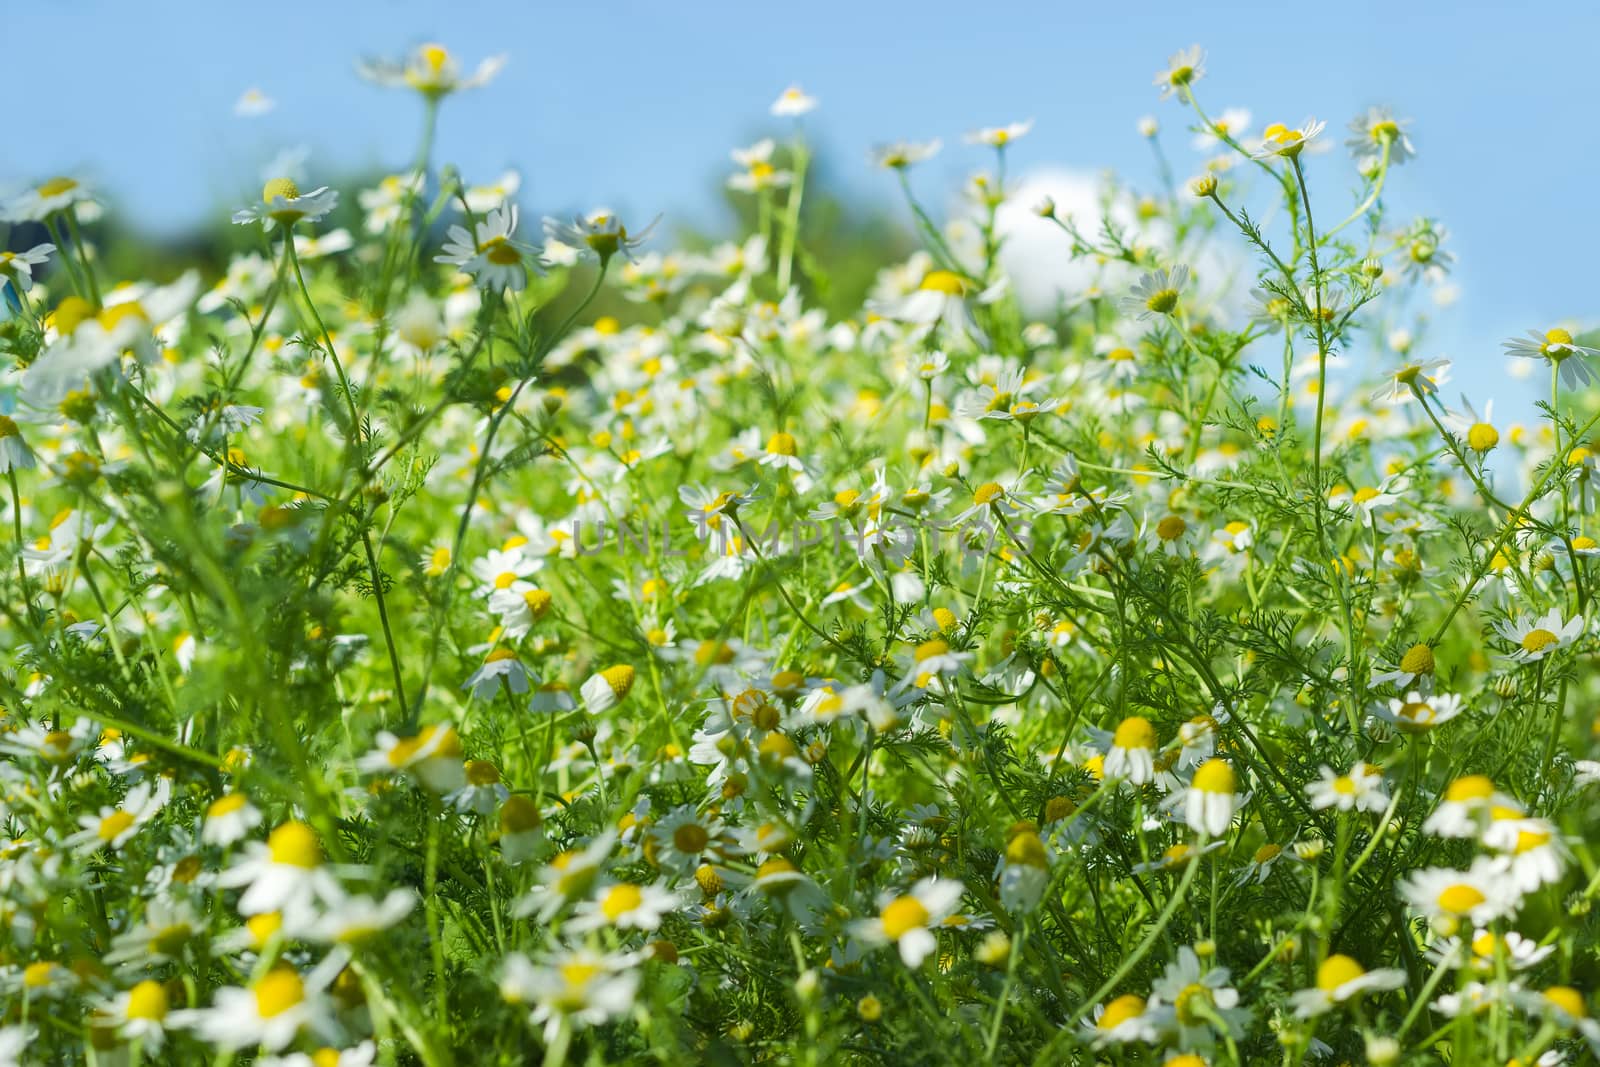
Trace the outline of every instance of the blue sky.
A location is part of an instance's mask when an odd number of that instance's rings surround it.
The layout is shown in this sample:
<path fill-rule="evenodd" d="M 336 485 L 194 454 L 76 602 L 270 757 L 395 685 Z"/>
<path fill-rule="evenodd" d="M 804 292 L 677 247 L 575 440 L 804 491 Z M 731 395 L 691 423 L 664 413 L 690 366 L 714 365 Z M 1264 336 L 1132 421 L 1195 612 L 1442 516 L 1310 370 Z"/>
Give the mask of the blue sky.
<path fill-rule="evenodd" d="M 1208 49 L 1208 76 L 1199 88 L 1208 108 L 1249 107 L 1257 124 L 1321 116 L 1335 132 L 1363 106 L 1385 102 L 1412 119 L 1420 157 L 1393 175 L 1388 198 L 1395 211 L 1440 216 L 1450 232 L 1461 296 L 1432 339 L 1475 392 L 1504 386 L 1498 343 L 1511 333 L 1592 312 L 1600 215 L 1589 208 L 1600 151 L 1600 127 L 1586 118 L 1593 82 L 1577 47 L 1600 32 L 1600 6 L 1576 3 L 1538 5 L 1353 3 L 1311 6 L 1209 3 L 956 3 L 816 0 L 806 4 L 706 2 L 299 2 L 239 5 L 181 0 L 144 4 L 60 0 L 7 6 L 9 119 L 0 186 L 64 171 L 85 173 L 146 228 L 170 232 L 222 212 L 258 189 L 258 168 L 285 146 L 309 145 L 313 174 L 404 165 L 416 145 L 417 100 L 361 83 L 352 70 L 358 54 L 393 55 L 428 38 L 444 42 L 469 65 L 488 53 L 509 53 L 508 66 L 491 86 L 446 102 L 436 156 L 484 182 L 512 164 L 524 171 L 523 203 L 538 213 L 607 205 L 712 227 L 726 224 L 714 194 L 732 147 L 778 129 L 765 107 L 786 84 L 797 81 L 823 102 L 808 128 L 847 190 L 891 202 L 892 185 L 866 163 L 867 147 L 885 139 L 943 137 L 947 149 L 917 180 L 929 192 L 952 187 L 983 160 L 959 141 L 968 128 L 1033 117 L 1036 131 L 1013 149 L 1014 172 L 1049 164 L 1116 171 L 1149 184 L 1153 166 L 1133 125 L 1145 113 L 1163 119 L 1179 174 L 1195 165 L 1177 105 L 1159 101 L 1150 79 L 1172 50 L 1193 42 Z M 278 101 L 265 118 L 235 118 L 232 103 L 253 85 Z M 1340 176 L 1322 186 L 1337 199 L 1351 181 L 1346 159 L 1329 155 L 1315 163 Z"/>

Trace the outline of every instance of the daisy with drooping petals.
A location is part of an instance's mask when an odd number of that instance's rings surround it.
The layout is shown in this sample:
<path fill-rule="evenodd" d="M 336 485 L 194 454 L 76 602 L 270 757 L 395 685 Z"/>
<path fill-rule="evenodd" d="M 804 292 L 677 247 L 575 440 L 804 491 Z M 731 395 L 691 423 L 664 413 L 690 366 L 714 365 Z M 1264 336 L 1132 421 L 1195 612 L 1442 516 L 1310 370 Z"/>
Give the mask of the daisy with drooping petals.
<path fill-rule="evenodd" d="M 1195 832 L 1213 837 L 1223 836 L 1231 826 L 1234 815 L 1242 803 L 1237 791 L 1237 776 L 1231 765 L 1225 759 L 1211 758 L 1198 767 L 1184 795 L 1184 815 L 1186 824 Z"/>
<path fill-rule="evenodd" d="M 1113 734 L 1104 761 L 1104 772 L 1107 779 L 1125 778 L 1135 785 L 1142 785 L 1154 779 L 1154 760 L 1157 740 L 1154 728 L 1148 720 L 1141 716 L 1129 716 L 1120 723 Z"/>
<path fill-rule="evenodd" d="M 1575 389 L 1588 384 L 1596 375 L 1588 361 L 1599 354 L 1600 350 L 1575 344 L 1571 332 L 1562 328 L 1554 328 L 1544 332 L 1528 331 L 1526 337 L 1510 338 L 1502 344 L 1507 356 L 1543 360 L 1549 365 L 1558 369 L 1561 380 L 1568 388 Z"/>
<path fill-rule="evenodd" d="M 357 64 L 357 71 L 364 78 L 378 85 L 393 88 L 410 88 L 430 98 L 439 98 L 454 92 L 480 87 L 488 83 L 503 67 L 506 61 L 505 54 L 492 56 L 481 61 L 472 74 L 465 77 L 461 76 L 459 62 L 443 45 L 430 42 L 418 46 L 402 61 L 383 59 L 364 59 Z"/>
<path fill-rule="evenodd" d="M 259 221 L 268 232 L 276 226 L 287 230 L 302 222 L 316 222 L 335 209 L 338 203 L 338 193 L 325 186 L 302 194 L 294 181 L 284 176 L 265 182 L 260 203 L 251 205 L 234 213 L 232 220 L 235 224 L 244 225 Z"/>

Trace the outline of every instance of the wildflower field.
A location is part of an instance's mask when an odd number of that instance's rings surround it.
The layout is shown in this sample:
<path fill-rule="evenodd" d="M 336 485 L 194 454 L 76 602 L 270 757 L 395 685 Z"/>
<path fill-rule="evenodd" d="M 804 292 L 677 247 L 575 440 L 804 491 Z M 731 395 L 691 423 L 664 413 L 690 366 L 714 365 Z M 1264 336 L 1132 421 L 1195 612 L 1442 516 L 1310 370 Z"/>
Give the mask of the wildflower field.
<path fill-rule="evenodd" d="M 111 246 L 114 218 L 84 179 L 49 175 L 0 203 L 0 513 L 0 1064 L 933 1064 L 1573 1064 L 1597 1062 L 1600 728 L 1593 671 L 1600 429 L 1591 350 L 1573 323 L 1529 323 L 1525 336 L 1481 339 L 1470 361 L 1523 360 L 1549 387 L 1527 424 L 1496 420 L 1487 396 L 1459 395 L 1424 332 L 1452 259 L 1440 221 L 1390 217 L 1383 190 L 1414 153 L 1410 122 L 1388 111 L 1253 128 L 1208 105 L 1201 50 L 1179 51 L 1158 74 L 1143 130 L 1167 178 L 1150 189 L 1111 184 L 1096 213 L 1018 202 L 1006 155 L 1030 122 L 954 134 L 976 174 L 959 192 L 923 180 L 938 143 L 891 143 L 873 150 L 911 241 L 878 264 L 842 260 L 808 196 L 817 101 L 795 86 L 770 104 L 770 139 L 734 151 L 730 187 L 751 227 L 720 244 L 605 210 L 539 222 L 508 186 L 461 174 L 432 150 L 451 95 L 490 83 L 498 68 L 430 44 L 361 73 L 417 98 L 421 136 L 393 175 L 352 188 L 276 175 L 234 214 L 226 269 Z M 1019 300 L 999 219 L 1019 207 L 1048 224 L 1080 283 L 1044 315 Z"/>

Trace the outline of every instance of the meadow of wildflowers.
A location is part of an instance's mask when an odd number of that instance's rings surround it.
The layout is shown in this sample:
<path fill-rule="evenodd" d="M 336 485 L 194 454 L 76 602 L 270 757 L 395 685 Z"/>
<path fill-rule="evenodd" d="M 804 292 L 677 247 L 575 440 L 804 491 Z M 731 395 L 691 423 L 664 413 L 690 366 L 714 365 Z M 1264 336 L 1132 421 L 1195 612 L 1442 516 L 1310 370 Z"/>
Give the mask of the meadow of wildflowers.
<path fill-rule="evenodd" d="M 1596 353 L 1573 323 L 1529 323 L 1525 337 L 1483 339 L 1472 360 L 1524 359 L 1548 378 L 1548 400 L 1528 426 L 1495 421 L 1489 398 L 1458 395 L 1421 329 L 1429 293 L 1449 276 L 1444 226 L 1385 213 L 1384 184 L 1415 152 L 1409 122 L 1385 110 L 1291 126 L 1208 110 L 1200 49 L 1182 50 L 1159 72 L 1144 130 L 1171 178 L 1152 190 L 1109 185 L 1096 213 L 1029 202 L 1082 282 L 1041 314 L 1004 271 L 1007 149 L 1032 123 L 973 130 L 960 148 L 978 169 L 956 204 L 916 179 L 939 143 L 886 143 L 874 151 L 922 247 L 881 272 L 860 307 L 824 310 L 834 272 L 807 217 L 808 127 L 827 114 L 798 86 L 770 104 L 772 138 L 734 151 L 730 186 L 755 224 L 725 244 L 674 250 L 667 226 L 602 210 L 542 222 L 518 209 L 515 181 L 480 186 L 433 157 L 444 98 L 491 83 L 500 61 L 467 64 L 432 43 L 361 73 L 417 97 L 423 133 L 411 166 L 363 189 L 274 178 L 231 218 L 245 238 L 224 271 L 111 268 L 96 189 L 50 176 L 0 204 L 10 251 L 0 253 L 0 511 L 0 1064 L 519 1064 L 524 1063 L 1555 1064 L 1595 1063 L 1600 742 L 1595 707 Z"/>

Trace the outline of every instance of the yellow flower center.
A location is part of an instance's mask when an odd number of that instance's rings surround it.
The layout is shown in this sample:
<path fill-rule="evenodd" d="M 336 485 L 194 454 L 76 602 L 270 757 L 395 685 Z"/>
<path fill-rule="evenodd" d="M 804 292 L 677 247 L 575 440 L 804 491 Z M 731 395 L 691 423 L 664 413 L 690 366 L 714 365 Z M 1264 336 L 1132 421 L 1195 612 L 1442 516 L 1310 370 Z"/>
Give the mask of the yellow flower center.
<path fill-rule="evenodd" d="M 629 883 L 620 883 L 608 889 L 600 903 L 601 911 L 609 921 L 615 922 L 639 907 L 643 898 L 640 887 Z"/>
<path fill-rule="evenodd" d="M 1175 309 L 1179 300 L 1179 292 L 1173 288 L 1163 288 L 1150 295 L 1146 301 L 1146 306 L 1150 311 L 1160 314 L 1169 314 Z"/>
<path fill-rule="evenodd" d="M 1402 656 L 1399 666 L 1401 672 L 1415 675 L 1432 674 L 1436 665 L 1435 658 L 1432 648 L 1428 645 L 1421 642 L 1410 647 Z"/>
<path fill-rule="evenodd" d="M 610 667 L 600 672 L 615 696 L 619 700 L 623 699 L 630 691 L 635 679 L 635 671 L 631 666 L 623 664 Z"/>
<path fill-rule="evenodd" d="M 1110 1031 L 1124 1023 L 1142 1016 L 1146 1009 L 1146 999 L 1135 994 L 1126 994 L 1115 999 L 1106 1006 L 1097 1024 L 1098 1028 L 1105 1031 Z"/>
<path fill-rule="evenodd" d="M 104 842 L 109 842 L 114 840 L 133 826 L 135 819 L 131 813 L 119 810 L 103 818 L 100 822 L 97 833 L 100 840 Z"/>
<path fill-rule="evenodd" d="M 282 967 L 273 970 L 256 982 L 252 988 L 255 995 L 258 1014 L 264 1018 L 273 1018 L 299 1005 L 304 999 L 304 985 L 298 974 L 290 968 Z"/>
<path fill-rule="evenodd" d="M 496 236 L 481 245 L 479 251 L 484 254 L 490 263 L 501 266 L 510 266 L 522 263 L 522 253 L 503 236 Z"/>
<path fill-rule="evenodd" d="M 270 205 L 275 199 L 282 198 L 286 200 L 292 200 L 300 197 L 300 192 L 296 184 L 292 179 L 285 177 L 278 177 L 265 183 L 262 194 L 263 202 Z"/>
<path fill-rule="evenodd" d="M 1187 531 L 1187 522 L 1178 515 L 1168 515 L 1158 522 L 1156 529 L 1157 535 L 1162 541 L 1169 542 L 1175 541 Z"/>
<path fill-rule="evenodd" d="M 911 931 L 925 927 L 930 919 L 930 914 L 925 906 L 913 896 L 902 896 L 885 905 L 880 914 L 880 918 L 886 937 L 896 941 Z"/>
<path fill-rule="evenodd" d="M 1544 990 L 1543 995 L 1546 1001 L 1575 1019 L 1582 1019 L 1587 1017 L 1586 1003 L 1582 994 L 1577 990 L 1568 986 L 1552 986 Z"/>
<path fill-rule="evenodd" d="M 1531 654 L 1539 652 L 1558 643 L 1558 636 L 1547 629 L 1535 628 L 1523 637 L 1520 645 L 1524 651 Z"/>
<path fill-rule="evenodd" d="M 1192 784 L 1195 789 L 1204 792 L 1231 796 L 1235 793 L 1237 784 L 1236 775 L 1230 764 L 1221 759 L 1214 758 L 1208 760 L 1196 770 Z"/>
<path fill-rule="evenodd" d="M 125 1014 L 128 1019 L 151 1020 L 160 1021 L 167 1015 L 169 1004 L 167 994 L 162 984 L 152 980 L 144 980 L 135 985 L 129 992 Z"/>
<path fill-rule="evenodd" d="M 79 184 L 76 180 L 66 177 L 59 176 L 48 180 L 37 187 L 38 194 L 44 197 L 56 197 L 72 191 L 77 188 Z"/>
<path fill-rule="evenodd" d="M 703 827 L 695 823 L 685 823 L 674 831 L 672 840 L 675 848 L 681 852 L 692 855 L 697 854 L 705 850 L 709 843 L 709 835 Z"/>
<path fill-rule="evenodd" d="M 467 780 L 471 785 L 479 787 L 490 786 L 497 784 L 501 781 L 501 776 L 495 764 L 486 760 L 470 760 L 465 763 L 464 767 Z"/>
<path fill-rule="evenodd" d="M 29 965 L 23 970 L 23 985 L 29 988 L 41 988 L 49 985 L 55 975 L 56 964 L 49 961 L 40 961 Z"/>
<path fill-rule="evenodd" d="M 511 796 L 502 804 L 499 815 L 501 833 L 525 833 L 536 829 L 542 824 L 542 818 L 537 805 L 532 799 L 524 795 L 519 794 Z"/>
<path fill-rule="evenodd" d="M 914 651 L 914 659 L 918 664 L 932 658 L 945 655 L 951 650 L 949 644 L 944 640 L 935 638 L 918 645 Z"/>
<path fill-rule="evenodd" d="M 1497 446 L 1499 439 L 1498 431 L 1492 425 L 1480 422 L 1472 425 L 1468 430 L 1467 439 L 1469 447 L 1474 451 L 1481 453 L 1489 451 Z"/>
<path fill-rule="evenodd" d="M 273 911 L 253 916 L 246 920 L 245 926 L 252 938 L 253 946 L 258 950 L 266 945 L 282 926 L 282 915 Z"/>
<path fill-rule="evenodd" d="M 951 296 L 960 296 L 964 295 L 968 287 L 966 282 L 957 274 L 951 271 L 939 269 L 928 272 L 921 281 L 920 286 L 922 290 L 939 292 Z"/>
<path fill-rule="evenodd" d="M 322 851 L 316 835 L 310 826 L 297 820 L 291 820 L 272 830 L 267 842 L 272 863 L 312 870 L 322 863 Z"/>
<path fill-rule="evenodd" d="M 1444 799 L 1448 802 L 1461 803 L 1477 800 L 1486 800 L 1493 795 L 1494 789 L 1492 781 L 1485 775 L 1467 775 L 1459 778 L 1452 782 L 1446 791 Z"/>
<path fill-rule="evenodd" d="M 1154 728 L 1148 720 L 1140 716 L 1130 716 L 1121 722 L 1114 733 L 1112 742 L 1113 746 L 1124 750 L 1135 749 L 1153 750 L 1156 746 L 1156 736 Z"/>
<path fill-rule="evenodd" d="M 1316 978 L 1316 988 L 1325 992 L 1332 992 L 1347 984 L 1360 978 L 1366 973 L 1360 964 L 1351 957 L 1339 953 L 1328 957 L 1318 968 Z"/>
<path fill-rule="evenodd" d="M 1438 895 L 1436 903 L 1441 912 L 1457 917 L 1464 917 L 1487 900 L 1485 895 L 1475 887 L 1458 883 L 1449 886 Z"/>
<path fill-rule="evenodd" d="M 989 505 L 1000 499 L 1006 494 L 1002 486 L 995 482 L 987 482 L 979 486 L 974 493 L 974 503 L 980 506 Z"/>

